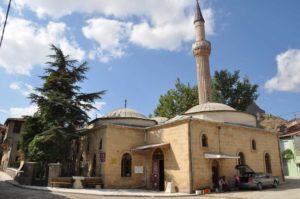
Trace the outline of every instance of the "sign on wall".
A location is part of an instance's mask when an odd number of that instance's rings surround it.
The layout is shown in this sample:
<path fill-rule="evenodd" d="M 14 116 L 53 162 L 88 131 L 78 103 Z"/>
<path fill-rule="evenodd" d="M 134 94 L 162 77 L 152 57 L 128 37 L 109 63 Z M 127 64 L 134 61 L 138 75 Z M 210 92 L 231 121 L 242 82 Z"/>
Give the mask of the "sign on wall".
<path fill-rule="evenodd" d="M 135 166 L 134 168 L 134 172 L 138 174 L 142 174 L 143 172 L 143 166 Z"/>

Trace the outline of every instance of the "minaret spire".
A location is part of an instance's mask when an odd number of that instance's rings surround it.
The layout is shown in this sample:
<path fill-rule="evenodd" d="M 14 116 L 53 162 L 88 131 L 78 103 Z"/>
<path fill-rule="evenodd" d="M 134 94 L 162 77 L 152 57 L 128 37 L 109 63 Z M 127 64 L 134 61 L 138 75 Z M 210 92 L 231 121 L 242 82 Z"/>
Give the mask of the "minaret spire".
<path fill-rule="evenodd" d="M 197 68 L 198 84 L 199 104 L 201 104 L 212 101 L 211 100 L 211 82 L 210 71 L 209 58 L 211 51 L 211 46 L 210 42 L 206 40 L 205 35 L 205 25 L 204 27 L 205 22 L 199 4 L 198 0 L 196 0 L 195 18 L 194 22 L 196 37 L 196 41 L 193 45 L 192 50 L 193 48 L 193 53 L 196 60 Z"/>
<path fill-rule="evenodd" d="M 200 21 L 205 22 L 204 18 L 203 17 L 199 4 L 198 0 L 196 0 L 195 14 L 195 18 L 194 23 L 197 23 L 195 22 Z"/>

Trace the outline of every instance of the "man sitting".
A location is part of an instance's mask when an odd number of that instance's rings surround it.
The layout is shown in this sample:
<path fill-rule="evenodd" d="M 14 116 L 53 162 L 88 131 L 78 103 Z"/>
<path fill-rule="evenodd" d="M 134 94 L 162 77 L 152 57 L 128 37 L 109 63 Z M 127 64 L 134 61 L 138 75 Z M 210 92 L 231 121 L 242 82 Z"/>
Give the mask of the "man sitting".
<path fill-rule="evenodd" d="M 219 184 L 221 191 L 228 192 L 226 191 L 230 191 L 230 189 L 228 183 L 228 182 L 225 176 L 222 176 L 219 181 Z"/>

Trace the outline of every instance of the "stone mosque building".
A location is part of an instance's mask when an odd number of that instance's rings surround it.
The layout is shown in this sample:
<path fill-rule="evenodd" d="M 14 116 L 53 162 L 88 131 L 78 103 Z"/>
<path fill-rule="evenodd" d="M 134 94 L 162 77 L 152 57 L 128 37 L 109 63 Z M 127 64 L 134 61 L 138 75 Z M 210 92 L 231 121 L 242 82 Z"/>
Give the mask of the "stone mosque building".
<path fill-rule="evenodd" d="M 197 189 L 205 187 L 213 187 L 212 174 L 232 178 L 237 172 L 234 167 L 238 164 L 248 164 L 254 171 L 271 173 L 276 176 L 282 176 L 282 171 L 278 140 L 276 133 L 267 131 L 257 127 L 256 118 L 252 115 L 238 111 L 224 104 L 211 102 L 211 82 L 209 60 L 211 45 L 205 36 L 205 22 L 197 1 L 194 21 L 196 40 L 192 48 L 196 60 L 197 68 L 199 95 L 199 105 L 193 107 L 185 113 L 169 120 L 165 118 L 148 118 L 134 110 L 127 108 L 115 110 L 100 118 L 93 120 L 85 130 L 81 132 L 81 141 L 78 150 L 77 170 L 78 174 L 86 176 L 102 176 L 104 188 L 141 188 L 157 190 L 164 190 L 168 182 L 172 183 L 176 191 L 190 193 Z"/>

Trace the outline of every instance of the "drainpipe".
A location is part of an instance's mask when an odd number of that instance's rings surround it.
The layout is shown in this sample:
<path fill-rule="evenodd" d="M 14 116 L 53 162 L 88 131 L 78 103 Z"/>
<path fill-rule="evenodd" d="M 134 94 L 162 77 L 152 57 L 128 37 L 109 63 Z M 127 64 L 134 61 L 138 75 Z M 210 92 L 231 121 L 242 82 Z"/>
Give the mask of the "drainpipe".
<path fill-rule="evenodd" d="M 194 192 L 193 191 L 193 186 L 194 182 L 193 175 L 193 171 L 192 156 L 191 138 L 191 124 L 192 116 L 190 116 L 188 126 L 188 140 L 189 156 L 189 175 L 190 183 L 189 181 L 190 187 L 190 193 Z"/>
<path fill-rule="evenodd" d="M 221 153 L 221 147 L 220 134 L 221 126 L 218 126 L 218 134 L 219 148 L 219 153 Z"/>
<path fill-rule="evenodd" d="M 144 183 L 147 189 L 147 160 L 146 153 L 144 153 Z M 148 130 L 144 129 L 144 144 L 148 143 L 147 142 L 147 131 Z"/>
<path fill-rule="evenodd" d="M 285 178 L 283 170 L 283 164 L 282 157 L 281 153 L 279 139 L 280 141 L 279 134 L 277 134 L 277 143 L 279 155 L 280 161 L 281 170 L 282 180 L 285 181 Z"/>

